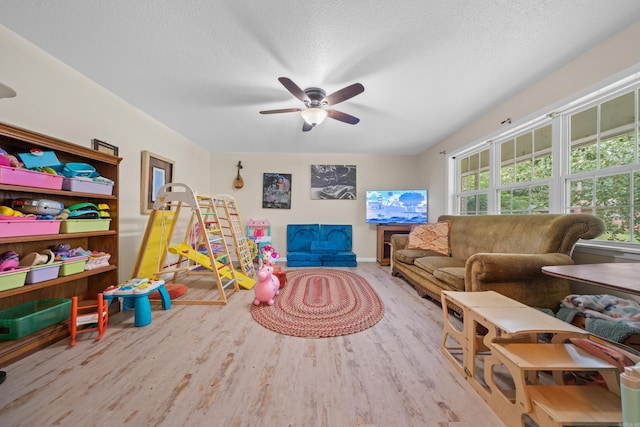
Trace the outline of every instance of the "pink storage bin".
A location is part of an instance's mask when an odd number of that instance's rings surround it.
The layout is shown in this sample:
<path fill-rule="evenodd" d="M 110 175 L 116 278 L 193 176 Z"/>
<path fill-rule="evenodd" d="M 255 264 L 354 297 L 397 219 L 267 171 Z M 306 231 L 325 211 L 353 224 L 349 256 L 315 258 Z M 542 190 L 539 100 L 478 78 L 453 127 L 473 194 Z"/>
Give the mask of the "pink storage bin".
<path fill-rule="evenodd" d="M 66 178 L 66 176 L 63 180 L 62 189 L 77 192 L 96 193 L 94 194 L 112 195 L 113 184 L 98 182 L 86 179 L 76 178 Z"/>
<path fill-rule="evenodd" d="M 13 220 L 0 220 L 0 238 L 5 237 L 15 237 L 37 235 L 59 234 L 61 222 L 60 220 L 32 220 L 17 219 Z"/>
<path fill-rule="evenodd" d="M 18 168 L 4 166 L 0 166 L 0 184 L 23 186 L 58 190 L 62 189 L 63 180 L 63 176 L 44 173 Z"/>

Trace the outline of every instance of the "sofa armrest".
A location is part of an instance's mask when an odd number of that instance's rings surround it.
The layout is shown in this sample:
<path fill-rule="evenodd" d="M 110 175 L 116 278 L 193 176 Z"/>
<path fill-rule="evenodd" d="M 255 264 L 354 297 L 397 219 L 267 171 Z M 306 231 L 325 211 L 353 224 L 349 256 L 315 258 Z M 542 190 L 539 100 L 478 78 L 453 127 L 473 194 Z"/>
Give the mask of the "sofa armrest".
<path fill-rule="evenodd" d="M 526 280 L 531 280 L 543 276 L 541 269 L 544 266 L 555 265 L 567 265 L 574 264 L 573 260 L 567 255 L 558 253 L 536 254 L 517 254 L 495 253 L 480 253 L 472 255 L 466 262 L 465 271 L 465 291 L 481 291 L 481 283 L 494 282 L 510 282 Z"/>
<path fill-rule="evenodd" d="M 391 237 L 391 246 L 393 250 L 397 250 L 404 249 L 409 236 L 408 234 L 393 234 Z"/>

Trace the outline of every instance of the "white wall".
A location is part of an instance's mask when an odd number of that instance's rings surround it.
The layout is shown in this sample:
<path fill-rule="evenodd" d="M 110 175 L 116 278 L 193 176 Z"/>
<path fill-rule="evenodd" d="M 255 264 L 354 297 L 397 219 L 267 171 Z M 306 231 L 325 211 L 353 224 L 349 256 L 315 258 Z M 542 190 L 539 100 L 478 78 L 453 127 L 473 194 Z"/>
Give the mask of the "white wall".
<path fill-rule="evenodd" d="M 528 117 L 553 111 L 553 106 L 559 106 L 566 100 L 592 91 L 595 86 L 605 82 L 610 83 L 634 71 L 639 71 L 640 59 L 640 20 L 633 24 L 550 75 L 494 108 L 421 154 L 419 162 L 419 173 L 420 181 L 429 183 L 431 218 L 435 220 L 439 215 L 447 213 L 446 184 L 445 176 L 447 172 L 445 158 L 440 152 L 444 150 L 450 152 L 510 128 L 500 123 L 507 118 L 513 119 L 510 127 L 514 127 Z"/>

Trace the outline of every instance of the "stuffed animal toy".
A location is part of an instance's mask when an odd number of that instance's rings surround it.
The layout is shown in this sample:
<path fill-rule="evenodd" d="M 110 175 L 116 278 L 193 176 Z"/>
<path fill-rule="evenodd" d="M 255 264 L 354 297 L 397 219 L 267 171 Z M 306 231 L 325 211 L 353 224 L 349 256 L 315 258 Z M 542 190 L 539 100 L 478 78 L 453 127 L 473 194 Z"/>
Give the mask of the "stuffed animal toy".
<path fill-rule="evenodd" d="M 261 252 L 260 257 L 262 259 L 263 263 L 271 265 L 274 264 L 279 257 L 279 255 L 271 245 L 265 245 L 261 248 Z"/>
<path fill-rule="evenodd" d="M 273 265 L 262 263 L 262 259 L 259 259 L 259 270 L 257 275 L 258 280 L 255 286 L 255 296 L 254 305 L 259 306 L 262 302 L 266 302 L 270 306 L 274 304 L 274 298 L 279 292 L 280 284 L 278 278 L 273 275 Z"/>

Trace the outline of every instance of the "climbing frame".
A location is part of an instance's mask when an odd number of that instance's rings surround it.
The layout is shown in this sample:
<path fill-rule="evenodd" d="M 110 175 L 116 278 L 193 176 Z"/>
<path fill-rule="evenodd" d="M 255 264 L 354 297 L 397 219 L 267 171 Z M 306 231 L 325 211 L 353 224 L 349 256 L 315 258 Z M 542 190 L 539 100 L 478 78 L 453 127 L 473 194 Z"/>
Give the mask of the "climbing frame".
<path fill-rule="evenodd" d="M 227 246 L 235 250 L 237 264 L 244 274 L 250 277 L 255 276 L 255 270 L 253 261 L 240 217 L 235 198 L 229 195 L 217 195 L 213 197 L 218 213 L 218 220 L 226 240 Z"/>
<path fill-rule="evenodd" d="M 233 267 L 223 232 L 212 218 L 217 218 L 216 206 L 212 198 L 197 195 L 188 185 L 177 183 L 170 183 L 160 188 L 150 215 L 133 271 L 132 277 L 159 277 L 166 274 L 172 274 L 174 283 L 178 274 L 203 275 L 213 277 L 219 296 L 217 300 L 190 300 L 182 299 L 173 301 L 177 304 L 226 304 L 228 296 L 239 290 L 239 280 Z M 184 238 L 181 243 L 171 244 L 179 215 L 183 207 L 190 208 L 191 214 Z M 168 258 L 167 253 L 178 255 L 177 263 L 165 264 Z"/>

